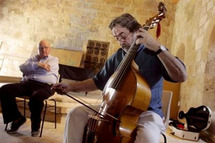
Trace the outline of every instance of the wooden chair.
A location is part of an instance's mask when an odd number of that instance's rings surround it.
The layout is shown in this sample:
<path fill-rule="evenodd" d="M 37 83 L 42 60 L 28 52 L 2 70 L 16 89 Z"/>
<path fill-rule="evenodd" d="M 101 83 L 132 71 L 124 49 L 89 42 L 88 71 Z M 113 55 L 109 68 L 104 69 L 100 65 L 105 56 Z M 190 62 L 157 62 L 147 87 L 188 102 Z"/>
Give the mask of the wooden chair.
<path fill-rule="evenodd" d="M 51 97 L 45 100 L 44 101 L 44 111 L 42 119 L 41 130 L 40 128 L 40 133 L 39 137 L 42 137 L 43 128 L 45 119 L 46 112 L 47 108 L 54 108 L 54 116 L 55 130 L 57 127 L 57 104 L 56 100 L 52 98 L 52 95 Z M 24 117 L 26 117 L 26 104 L 30 97 L 28 96 L 23 96 L 19 97 L 16 98 L 20 99 L 16 101 L 18 102 L 23 102 L 24 113 Z M 58 81 L 56 82 L 60 82 L 60 74 L 58 74 Z M 48 105 L 48 101 L 49 102 L 52 101 L 53 103 L 53 105 Z M 8 124 L 6 124 L 5 128 L 5 132 L 7 130 Z"/>
<path fill-rule="evenodd" d="M 163 90 L 162 97 L 162 111 L 164 115 L 165 119 L 164 117 L 164 123 L 166 128 L 167 128 L 169 123 L 170 113 L 171 104 L 173 93 L 172 91 L 167 91 Z M 164 139 L 164 143 L 167 143 L 167 141 L 166 137 L 164 133 L 161 133 Z"/>

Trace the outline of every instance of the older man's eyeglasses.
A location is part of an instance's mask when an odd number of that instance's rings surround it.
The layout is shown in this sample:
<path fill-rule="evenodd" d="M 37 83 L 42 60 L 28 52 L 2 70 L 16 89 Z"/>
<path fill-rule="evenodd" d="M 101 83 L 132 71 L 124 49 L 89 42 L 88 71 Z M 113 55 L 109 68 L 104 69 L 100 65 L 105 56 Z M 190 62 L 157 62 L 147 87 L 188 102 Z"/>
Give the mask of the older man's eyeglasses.
<path fill-rule="evenodd" d="M 43 50 L 44 49 L 46 50 L 50 47 L 45 46 L 39 46 L 39 50 Z"/>

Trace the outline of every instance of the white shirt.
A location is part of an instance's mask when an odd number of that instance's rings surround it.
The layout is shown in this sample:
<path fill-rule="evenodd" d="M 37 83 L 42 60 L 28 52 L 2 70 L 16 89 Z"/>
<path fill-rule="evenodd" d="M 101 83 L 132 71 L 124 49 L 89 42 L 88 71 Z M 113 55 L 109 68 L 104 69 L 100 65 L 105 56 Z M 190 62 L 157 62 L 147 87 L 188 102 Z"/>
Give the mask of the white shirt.
<path fill-rule="evenodd" d="M 49 56 L 39 60 L 38 55 L 35 56 L 25 61 L 25 63 L 24 63 L 19 66 L 20 70 L 23 74 L 23 76 L 22 81 L 33 80 L 40 82 L 49 84 L 53 84 L 57 83 L 58 79 L 59 61 L 57 57 L 54 57 L 50 55 Z M 38 66 L 37 63 L 39 62 L 46 63 L 50 65 L 50 71 L 46 71 L 45 69 Z"/>

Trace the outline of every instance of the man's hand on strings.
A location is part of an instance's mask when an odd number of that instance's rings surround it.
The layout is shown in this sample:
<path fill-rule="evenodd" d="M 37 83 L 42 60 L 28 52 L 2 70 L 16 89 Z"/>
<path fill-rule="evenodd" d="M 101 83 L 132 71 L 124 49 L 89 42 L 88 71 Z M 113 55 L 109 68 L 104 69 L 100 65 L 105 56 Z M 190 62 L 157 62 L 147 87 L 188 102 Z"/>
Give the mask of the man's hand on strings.
<path fill-rule="evenodd" d="M 149 50 L 156 51 L 160 48 L 159 47 L 161 44 L 155 39 L 145 30 L 142 28 L 140 28 L 136 34 L 137 40 L 136 39 L 136 44 L 141 44 L 145 45 L 145 48 L 146 46 Z"/>
<path fill-rule="evenodd" d="M 53 91 L 54 90 L 59 94 L 61 94 L 69 92 L 70 88 L 70 85 L 66 83 L 58 83 L 52 86 Z"/>

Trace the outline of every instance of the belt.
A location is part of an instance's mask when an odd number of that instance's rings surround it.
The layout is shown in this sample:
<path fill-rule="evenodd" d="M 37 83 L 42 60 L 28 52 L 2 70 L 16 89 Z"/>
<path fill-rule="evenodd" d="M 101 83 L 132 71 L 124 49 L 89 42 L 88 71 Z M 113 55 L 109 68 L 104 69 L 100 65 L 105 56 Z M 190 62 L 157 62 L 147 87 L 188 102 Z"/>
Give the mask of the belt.
<path fill-rule="evenodd" d="M 50 86 L 54 85 L 51 83 L 45 83 L 33 80 L 30 79 L 25 82 L 29 82 L 38 84 L 42 84 Z"/>

